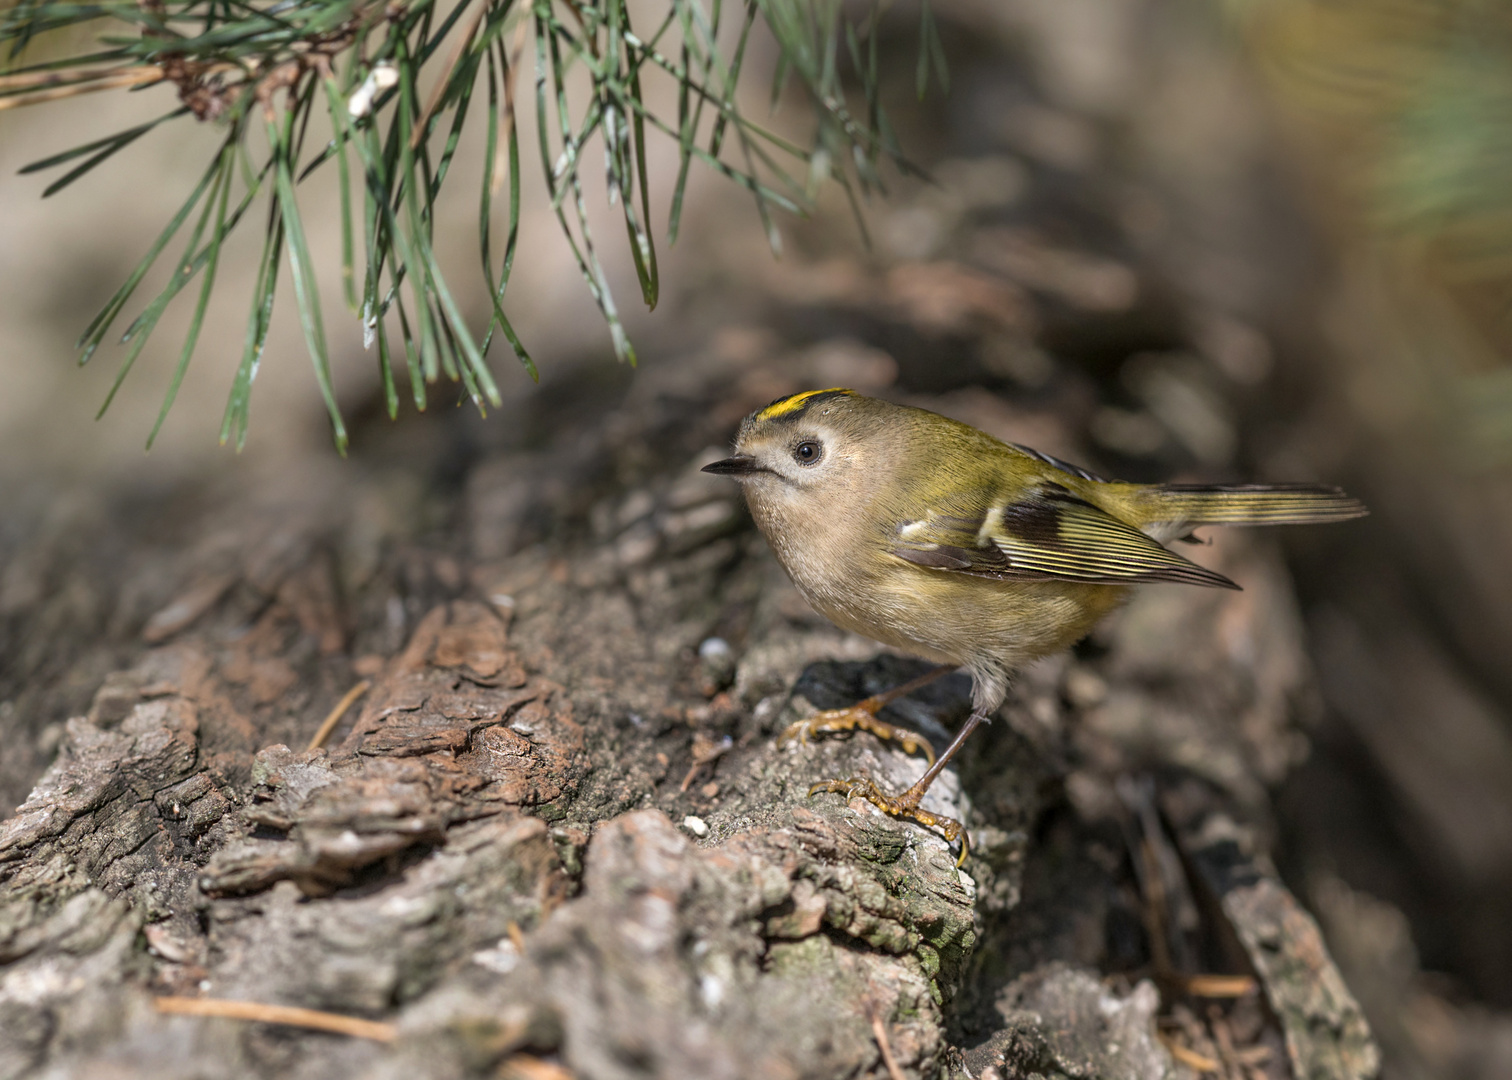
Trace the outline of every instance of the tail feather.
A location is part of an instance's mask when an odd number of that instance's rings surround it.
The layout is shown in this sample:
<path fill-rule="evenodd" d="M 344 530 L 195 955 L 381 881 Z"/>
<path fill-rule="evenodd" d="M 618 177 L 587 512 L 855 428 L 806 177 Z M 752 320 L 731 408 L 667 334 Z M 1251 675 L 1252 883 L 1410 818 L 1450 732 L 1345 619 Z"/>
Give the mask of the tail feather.
<path fill-rule="evenodd" d="M 1337 487 L 1308 484 L 1183 485 L 1169 484 L 1147 487 L 1144 516 L 1147 523 L 1166 522 L 1189 526 L 1206 525 L 1278 525 L 1335 522 L 1365 516 L 1369 512 L 1363 503 Z"/>

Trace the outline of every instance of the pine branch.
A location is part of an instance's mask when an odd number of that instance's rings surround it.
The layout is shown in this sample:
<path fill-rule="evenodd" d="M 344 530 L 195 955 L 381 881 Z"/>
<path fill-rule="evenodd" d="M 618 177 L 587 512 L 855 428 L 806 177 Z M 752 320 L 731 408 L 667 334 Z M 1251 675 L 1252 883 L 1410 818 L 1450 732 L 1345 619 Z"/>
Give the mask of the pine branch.
<path fill-rule="evenodd" d="M 908 168 L 878 101 L 877 24 L 888 0 L 749 0 L 737 9 L 722 0 L 669 0 L 655 29 L 633 26 L 625 0 L 460 0 L 445 10 L 431 0 L 20 0 L 0 13 L 0 109 L 164 82 L 175 86 L 181 105 L 161 117 L 28 165 L 22 173 L 69 167 L 43 194 L 61 191 L 164 123 L 190 117 L 222 127 L 226 137 L 182 207 L 78 341 L 81 364 L 92 359 L 155 264 L 192 218 L 193 226 L 171 279 L 124 331 L 125 353 L 106 408 L 169 305 L 187 285 L 200 280 L 191 325 L 152 434 L 155 439 L 194 353 L 226 239 L 265 198 L 264 243 L 239 366 L 233 379 L 220 439 L 245 444 L 252 389 L 270 326 L 280 267 L 288 263 L 305 338 L 340 450 L 347 438 L 332 386 L 320 295 L 298 201 L 301 183 L 333 159 L 341 198 L 343 283 L 347 305 L 361 319 L 366 347 L 376 344 L 388 411 L 397 415 L 400 352 L 415 404 L 423 409 L 441 376 L 460 384 L 480 411 L 501 398 L 485 357 L 498 332 L 533 378 L 537 369 L 505 311 L 522 210 L 517 115 L 523 58 L 532 56 L 539 156 L 550 204 L 621 360 L 635 362 L 590 226 L 582 170 L 591 143 L 603 148 L 609 204 L 620 212 L 643 303 L 654 309 L 661 289 L 656 244 L 651 232 L 648 132 L 675 139 L 680 159 L 669 211 L 668 243 L 677 239 L 690 165 L 696 160 L 750 191 L 775 252 L 779 243 L 771 211 L 805 212 L 825 179 L 840 183 L 851 198 L 879 187 L 882 160 Z M 479 211 L 479 247 L 491 307 L 481 336 L 471 328 L 434 255 L 436 210 L 464 129 L 481 112 L 487 142 Z M 746 117 L 737 96 L 752 28 L 761 20 L 780 49 L 771 101 L 791 78 L 803 86 L 816 121 L 810 146 L 798 146 Z M 942 51 L 924 0 L 918 77 L 921 95 L 932 66 L 944 85 Z M 24 65 L 41 35 L 82 43 L 85 23 L 98 48 Z M 677 117 L 660 117 L 645 103 L 644 82 L 670 78 L 677 86 Z M 491 244 L 496 200 L 508 181 L 507 240 L 497 262 Z M 305 146 L 315 111 L 327 113 L 333 136 L 324 146 Z M 254 130 L 266 134 L 268 150 L 260 155 L 249 146 Z M 421 71 L 434 76 L 434 89 L 421 101 Z M 350 187 L 354 170 L 360 178 L 360 219 Z M 359 228 L 366 248 L 359 266 L 356 239 Z"/>

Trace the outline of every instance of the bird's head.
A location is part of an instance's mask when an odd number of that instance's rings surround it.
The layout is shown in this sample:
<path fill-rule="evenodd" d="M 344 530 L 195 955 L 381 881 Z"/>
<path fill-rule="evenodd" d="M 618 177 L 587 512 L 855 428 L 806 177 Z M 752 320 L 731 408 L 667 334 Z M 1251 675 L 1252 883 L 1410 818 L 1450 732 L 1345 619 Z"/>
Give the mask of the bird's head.
<path fill-rule="evenodd" d="M 838 388 L 800 392 L 780 399 L 747 416 L 740 427 L 732 456 L 705 466 L 703 471 L 728 476 L 741 482 L 753 499 L 803 502 L 851 487 L 879 466 L 876 435 L 883 429 L 877 407 L 886 408 L 884 403 L 857 395 L 852 390 Z"/>

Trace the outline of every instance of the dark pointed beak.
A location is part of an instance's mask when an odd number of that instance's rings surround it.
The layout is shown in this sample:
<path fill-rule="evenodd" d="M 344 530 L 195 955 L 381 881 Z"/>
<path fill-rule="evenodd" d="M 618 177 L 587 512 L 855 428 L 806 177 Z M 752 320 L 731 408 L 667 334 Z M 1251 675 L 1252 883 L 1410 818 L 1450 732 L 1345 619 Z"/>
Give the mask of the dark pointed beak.
<path fill-rule="evenodd" d="M 701 471 L 708 473 L 737 477 L 748 476 L 769 471 L 754 458 L 748 455 L 737 455 L 705 465 Z"/>

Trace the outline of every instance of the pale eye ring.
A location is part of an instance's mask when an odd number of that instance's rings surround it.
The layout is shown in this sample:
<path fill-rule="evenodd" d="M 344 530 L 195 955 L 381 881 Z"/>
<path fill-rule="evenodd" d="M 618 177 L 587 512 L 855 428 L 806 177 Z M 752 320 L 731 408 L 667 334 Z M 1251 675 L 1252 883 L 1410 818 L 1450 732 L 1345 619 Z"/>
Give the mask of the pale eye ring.
<path fill-rule="evenodd" d="M 824 451 L 822 444 L 815 440 L 804 440 L 796 445 L 792 452 L 794 460 L 799 464 L 805 466 L 811 466 L 818 463 L 823 457 Z"/>

